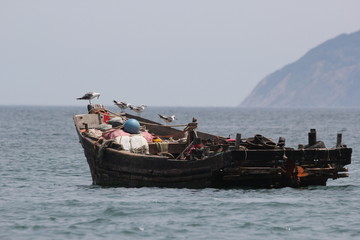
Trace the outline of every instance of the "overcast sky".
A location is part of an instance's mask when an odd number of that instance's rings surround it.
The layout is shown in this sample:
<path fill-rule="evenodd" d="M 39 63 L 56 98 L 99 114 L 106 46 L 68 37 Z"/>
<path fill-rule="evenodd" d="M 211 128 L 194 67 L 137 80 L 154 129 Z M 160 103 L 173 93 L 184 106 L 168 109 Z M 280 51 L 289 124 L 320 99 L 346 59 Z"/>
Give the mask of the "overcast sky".
<path fill-rule="evenodd" d="M 127 1 L 115 0 L 0 0 L 0 78 L 1 84 L 0 105 L 83 105 L 87 103 L 74 99 L 89 91 L 101 92 L 101 98 L 93 102 L 111 105 L 113 100 L 129 102 L 135 105 L 145 104 L 149 106 L 237 106 L 265 76 L 302 57 L 306 52 L 327 40 L 343 33 L 351 33 L 360 30 L 360 1 L 356 0 L 261 0 L 216 0 L 183 0 L 179 1 L 163 0 L 131 0 Z"/>

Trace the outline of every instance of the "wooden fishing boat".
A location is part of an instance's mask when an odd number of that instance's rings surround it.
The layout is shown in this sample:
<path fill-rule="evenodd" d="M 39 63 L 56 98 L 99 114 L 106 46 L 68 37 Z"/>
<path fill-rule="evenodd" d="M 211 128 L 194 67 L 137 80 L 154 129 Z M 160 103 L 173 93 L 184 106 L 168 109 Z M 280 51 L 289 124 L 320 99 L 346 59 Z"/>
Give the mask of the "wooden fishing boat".
<path fill-rule="evenodd" d="M 74 123 L 91 172 L 93 184 L 104 186 L 143 187 L 203 188 L 210 187 L 220 188 L 235 187 L 299 187 L 313 185 L 326 185 L 327 180 L 340 178 L 348 176 L 345 166 L 351 163 L 352 149 L 341 143 L 341 134 L 337 134 L 337 145 L 333 148 L 325 148 L 321 141 L 316 141 L 316 130 L 312 128 L 308 135 L 310 142 L 306 145 L 299 145 L 298 149 L 285 147 L 285 139 L 280 138 L 277 143 L 260 135 L 249 138 L 241 138 L 241 134 L 236 134 L 236 140 L 196 131 L 197 123 L 195 119 L 181 130 L 136 116 L 128 114 L 121 115 L 125 118 L 138 120 L 146 130 L 157 138 L 153 141 L 148 143 L 148 153 L 138 153 L 125 150 L 123 146 L 113 140 L 105 140 L 101 137 L 94 137 L 90 131 L 101 125 L 115 114 L 101 107 L 88 105 L 89 113 L 73 116 Z"/>

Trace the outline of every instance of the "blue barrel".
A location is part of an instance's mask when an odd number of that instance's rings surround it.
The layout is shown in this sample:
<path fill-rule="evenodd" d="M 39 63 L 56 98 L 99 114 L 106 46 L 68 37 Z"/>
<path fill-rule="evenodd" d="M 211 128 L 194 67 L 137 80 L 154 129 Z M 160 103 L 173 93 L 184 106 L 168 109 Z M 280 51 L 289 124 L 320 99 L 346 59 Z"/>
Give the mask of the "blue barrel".
<path fill-rule="evenodd" d="M 124 124 L 124 131 L 125 131 L 131 134 L 139 134 L 140 132 L 140 123 L 135 119 L 128 119 Z"/>

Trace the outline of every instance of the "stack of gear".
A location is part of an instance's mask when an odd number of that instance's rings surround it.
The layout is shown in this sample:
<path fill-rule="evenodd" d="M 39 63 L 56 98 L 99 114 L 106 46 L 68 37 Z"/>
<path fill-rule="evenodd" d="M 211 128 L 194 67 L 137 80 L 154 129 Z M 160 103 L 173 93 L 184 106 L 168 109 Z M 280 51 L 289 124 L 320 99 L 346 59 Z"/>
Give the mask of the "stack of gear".
<path fill-rule="evenodd" d="M 133 119 L 128 119 L 124 124 L 124 131 L 122 131 L 126 134 L 122 134 L 119 136 L 115 137 L 115 142 L 121 144 L 124 150 L 129 151 L 133 153 L 149 154 L 149 147 L 147 139 L 141 134 L 140 129 L 140 124 L 137 120 Z"/>

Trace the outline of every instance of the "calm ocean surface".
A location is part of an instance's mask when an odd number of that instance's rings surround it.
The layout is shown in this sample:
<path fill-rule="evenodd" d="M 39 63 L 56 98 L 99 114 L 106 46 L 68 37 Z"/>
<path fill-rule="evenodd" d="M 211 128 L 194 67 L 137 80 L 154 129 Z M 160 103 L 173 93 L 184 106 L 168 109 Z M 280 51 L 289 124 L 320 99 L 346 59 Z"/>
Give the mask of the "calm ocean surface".
<path fill-rule="evenodd" d="M 85 113 L 86 107 L 17 107 L 0 106 L 0 239 L 191 239 L 360 239 L 360 109 L 269 110 L 225 108 L 171 108 L 149 107 L 142 116 L 158 121 L 157 113 L 168 115 L 175 114 L 179 119 L 176 123 L 189 123 L 194 115 L 199 121 L 199 130 L 233 138 L 238 131 L 244 137 L 251 137 L 258 133 L 277 140 L 281 136 L 286 138 L 287 147 L 296 147 L 300 143 L 307 143 L 307 134 L 310 128 L 316 128 L 318 139 L 324 141 L 327 147 L 335 146 L 337 132 L 343 133 L 343 142 L 353 148 L 352 164 L 348 166 L 350 177 L 336 180 L 329 180 L 326 187 L 313 187 L 298 189 L 287 188 L 279 189 L 210 189 L 122 188 L 104 188 L 92 185 L 90 174 L 86 160 L 78 140 L 72 120 L 74 114 Z M 114 112 L 119 110 L 110 107 Z"/>

